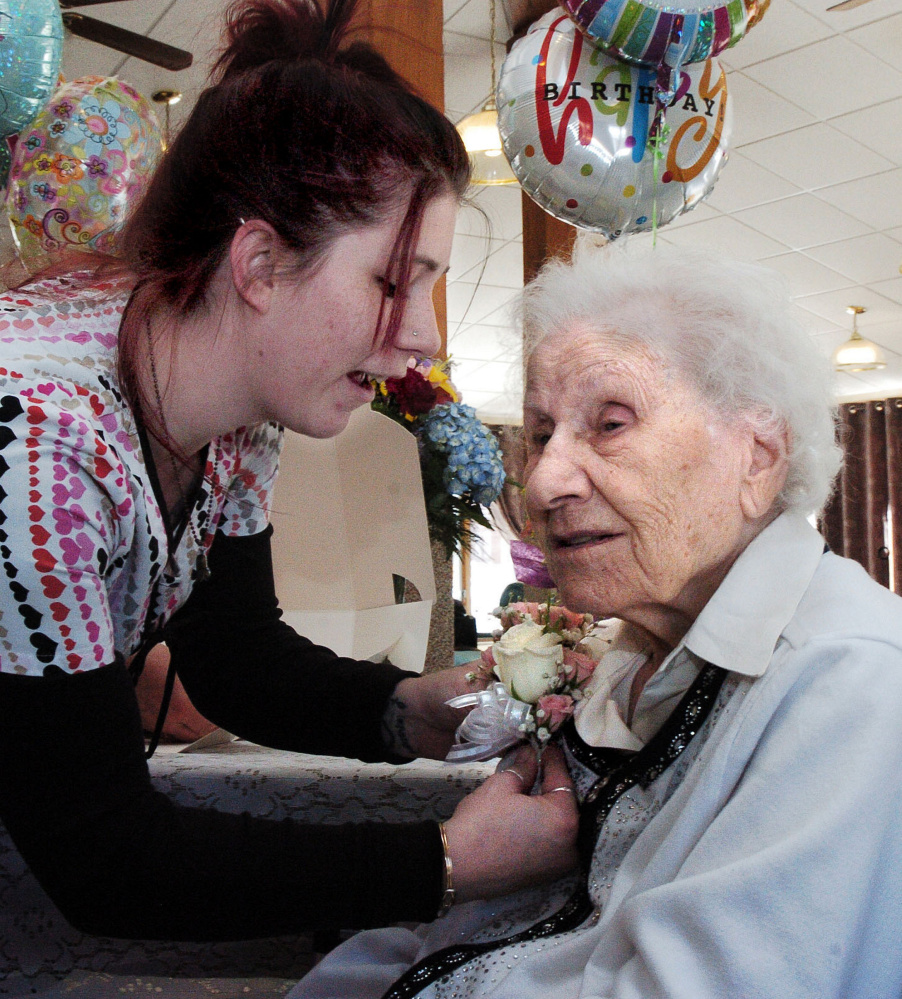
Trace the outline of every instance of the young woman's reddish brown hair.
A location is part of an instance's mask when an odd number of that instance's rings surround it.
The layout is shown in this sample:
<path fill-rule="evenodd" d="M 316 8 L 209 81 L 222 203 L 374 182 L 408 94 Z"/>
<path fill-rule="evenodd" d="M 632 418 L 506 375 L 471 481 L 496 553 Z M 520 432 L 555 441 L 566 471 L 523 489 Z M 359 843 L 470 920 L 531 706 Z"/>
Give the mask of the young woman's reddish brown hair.
<path fill-rule="evenodd" d="M 316 265 L 334 238 L 353 229 L 383 222 L 400 205 L 407 205 L 388 276 L 395 296 L 384 303 L 373 338 L 391 337 L 401 322 L 412 257 L 425 207 L 435 196 L 450 193 L 462 198 L 469 179 L 469 162 L 460 138 L 448 119 L 416 94 L 370 46 L 347 39 L 356 0 L 326 0 L 322 8 L 312 0 L 236 0 L 228 10 L 225 44 L 206 89 L 165 155 L 140 203 L 132 212 L 119 242 L 126 263 L 139 280 L 120 337 L 120 374 L 125 391 L 139 404 L 135 374 L 136 343 L 148 314 L 160 307 L 184 316 L 205 304 L 210 282 L 243 219 L 266 220 L 293 254 L 296 276 Z"/>

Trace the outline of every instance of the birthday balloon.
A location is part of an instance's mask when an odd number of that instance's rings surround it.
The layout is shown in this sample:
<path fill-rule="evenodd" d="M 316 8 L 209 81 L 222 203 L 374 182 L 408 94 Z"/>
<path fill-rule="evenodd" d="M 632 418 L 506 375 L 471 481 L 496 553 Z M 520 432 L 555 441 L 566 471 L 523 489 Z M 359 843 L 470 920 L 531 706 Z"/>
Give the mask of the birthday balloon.
<path fill-rule="evenodd" d="M 676 70 L 686 63 L 702 62 L 737 43 L 768 9 L 771 0 L 734 0 L 718 3 L 713 0 L 559 0 L 560 4 L 593 42 L 615 58 L 649 67 L 666 66 Z"/>
<path fill-rule="evenodd" d="M 553 11 L 539 19 L 512 48 L 501 69 L 497 98 L 500 131 L 505 153 L 521 186 L 542 208 L 565 222 L 615 238 L 623 233 L 645 231 L 664 225 L 699 203 L 710 191 L 727 156 L 732 121 L 725 74 L 714 59 L 682 69 L 674 96 L 662 107 L 654 70 L 631 65 L 615 59 L 589 43 L 570 18 Z"/>
<path fill-rule="evenodd" d="M 63 27 L 58 0 L 0 0 L 0 138 L 18 133 L 34 119 L 48 100 L 57 84 L 57 78 L 62 53 Z"/>
<path fill-rule="evenodd" d="M 126 210 L 146 186 L 161 149 L 160 129 L 150 103 L 131 87 L 115 78 L 88 77 L 70 82 L 58 90 L 30 128 L 20 133 L 13 156 L 6 196 L 6 208 L 22 260 L 43 265 L 49 256 L 68 249 L 115 254 L 115 240 Z"/>

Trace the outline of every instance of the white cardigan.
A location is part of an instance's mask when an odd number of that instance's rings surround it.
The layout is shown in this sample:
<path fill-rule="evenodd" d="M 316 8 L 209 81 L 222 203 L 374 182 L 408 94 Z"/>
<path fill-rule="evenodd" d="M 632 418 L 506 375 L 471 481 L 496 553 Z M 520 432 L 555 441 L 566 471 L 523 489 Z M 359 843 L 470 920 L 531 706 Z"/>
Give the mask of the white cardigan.
<path fill-rule="evenodd" d="M 871 580 L 859 565 L 823 551 L 823 540 L 801 517 L 784 515 L 767 528 L 743 553 L 669 662 L 673 665 L 649 683 L 649 699 L 655 702 L 654 686 L 672 684 L 689 651 L 732 672 L 710 724 L 687 753 L 678 778 L 667 772 L 619 813 L 614 810 L 600 839 L 592 872 L 612 875 L 600 887 L 602 916 L 571 933 L 500 950 L 428 986 L 421 996 L 519 999 L 897 999 L 902 993 L 902 600 Z M 537 893 L 525 893 L 500 902 L 458 906 L 448 917 L 414 931 L 394 928 L 357 935 L 328 956 L 290 993 L 291 999 L 377 999 L 409 965 L 441 947 L 475 936 L 493 936 L 487 925 L 504 911 L 525 916 Z M 622 822 L 639 822 L 639 833 L 617 857 L 618 827 Z"/>

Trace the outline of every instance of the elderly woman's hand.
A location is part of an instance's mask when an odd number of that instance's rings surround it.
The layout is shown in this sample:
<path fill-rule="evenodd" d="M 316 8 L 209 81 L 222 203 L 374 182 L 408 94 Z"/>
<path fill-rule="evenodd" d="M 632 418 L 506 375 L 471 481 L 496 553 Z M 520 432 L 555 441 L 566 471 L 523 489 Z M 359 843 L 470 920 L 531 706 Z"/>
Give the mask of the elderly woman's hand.
<path fill-rule="evenodd" d="M 578 814 L 574 790 L 561 750 L 555 745 L 548 746 L 543 754 L 541 794 L 530 795 L 538 770 L 535 752 L 525 744 L 509 754 L 499 770 L 478 789 L 461 802 L 445 826 L 452 863 L 456 901 L 493 897 L 563 876 L 574 868 L 578 861 L 576 846 Z"/>

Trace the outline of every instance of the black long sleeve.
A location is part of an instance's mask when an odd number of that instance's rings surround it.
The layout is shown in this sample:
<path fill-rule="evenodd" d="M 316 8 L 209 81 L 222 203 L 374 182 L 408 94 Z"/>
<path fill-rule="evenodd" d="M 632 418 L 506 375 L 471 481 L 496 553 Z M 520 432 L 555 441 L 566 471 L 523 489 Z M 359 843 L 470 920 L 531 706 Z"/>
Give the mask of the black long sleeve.
<path fill-rule="evenodd" d="M 379 726 L 388 700 L 399 680 L 416 675 L 387 664 L 376 664 L 339 657 L 330 650 L 313 644 L 282 622 L 274 587 L 270 542 L 272 528 L 254 536 L 230 538 L 217 534 L 209 553 L 210 578 L 196 586 L 190 598 L 166 628 L 165 637 L 186 690 L 200 712 L 234 734 L 271 747 L 309 753 L 345 756 L 368 761 L 387 760 Z"/>
<path fill-rule="evenodd" d="M 50 666 L 42 678 L 0 674 L 0 753 L 0 814 L 24 858 L 66 917 L 83 931 L 112 936 L 189 940 L 254 938 L 318 928 L 370 926 L 397 920 L 427 920 L 436 913 L 441 893 L 441 846 L 435 823 L 316 826 L 285 820 L 280 822 L 177 806 L 153 789 L 144 757 L 140 718 L 132 684 L 123 663 L 72 676 Z M 225 568 L 217 552 L 210 581 L 173 624 L 171 640 L 181 663 L 204 641 L 221 642 L 184 671 L 191 695 L 202 694 L 200 706 L 234 730 L 272 744 L 373 758 L 378 754 L 378 717 L 400 671 L 342 660 L 314 647 L 255 615 L 263 645 L 281 653 L 240 658 L 240 615 L 255 599 L 248 593 L 243 606 L 215 603 L 230 586 L 213 582 Z M 339 736 L 331 730 L 336 717 L 333 701 L 339 691 L 368 702 L 353 709 Z M 230 651 L 223 661 L 225 678 L 221 687 L 211 671 L 216 657 Z M 256 550 L 250 538 L 222 548 Z M 253 632 L 244 638 L 245 649 L 254 647 Z M 227 708 L 235 697 L 243 702 L 237 710 Z M 272 667 L 278 680 L 265 681 Z"/>

